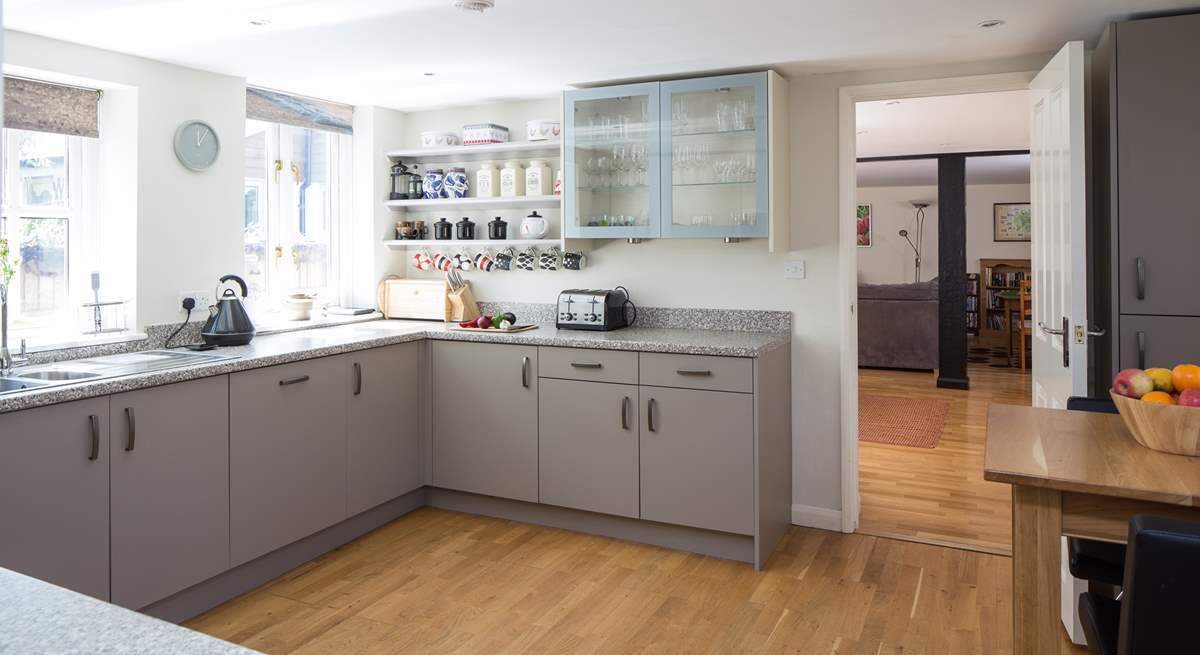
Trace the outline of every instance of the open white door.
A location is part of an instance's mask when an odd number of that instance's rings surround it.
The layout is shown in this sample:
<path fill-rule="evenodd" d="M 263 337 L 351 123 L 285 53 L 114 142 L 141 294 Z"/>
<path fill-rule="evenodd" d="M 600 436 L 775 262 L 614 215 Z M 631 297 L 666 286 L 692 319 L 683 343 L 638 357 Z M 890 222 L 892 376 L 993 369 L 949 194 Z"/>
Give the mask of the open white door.
<path fill-rule="evenodd" d="M 1032 252 L 1033 338 L 1033 406 L 1065 408 L 1069 396 L 1087 396 L 1088 330 L 1086 273 L 1085 54 L 1083 42 L 1073 41 L 1063 47 L 1030 84 L 1031 120 L 1030 160 L 1031 170 Z"/>

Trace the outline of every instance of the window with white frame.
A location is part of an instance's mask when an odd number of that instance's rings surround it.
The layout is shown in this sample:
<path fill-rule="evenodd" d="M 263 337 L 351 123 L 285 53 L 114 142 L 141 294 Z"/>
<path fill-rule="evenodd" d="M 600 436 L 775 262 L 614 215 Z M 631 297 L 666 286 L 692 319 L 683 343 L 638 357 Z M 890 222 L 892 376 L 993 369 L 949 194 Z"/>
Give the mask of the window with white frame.
<path fill-rule="evenodd" d="M 348 174 L 351 140 L 350 136 L 322 130 L 250 119 L 246 121 L 245 142 L 244 238 L 244 274 L 251 291 L 250 300 L 260 316 L 277 311 L 289 295 L 302 294 L 314 297 L 317 306 L 339 303 L 339 230 L 341 207 L 350 192 Z"/>

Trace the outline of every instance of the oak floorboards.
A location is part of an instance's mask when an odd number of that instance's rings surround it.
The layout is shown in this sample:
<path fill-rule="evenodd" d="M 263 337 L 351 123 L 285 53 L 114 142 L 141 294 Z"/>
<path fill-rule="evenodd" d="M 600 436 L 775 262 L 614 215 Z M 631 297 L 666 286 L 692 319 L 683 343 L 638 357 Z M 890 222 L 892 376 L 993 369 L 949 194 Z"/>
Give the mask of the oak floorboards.
<path fill-rule="evenodd" d="M 933 450 L 859 441 L 860 532 L 868 534 L 1010 555 L 1012 551 L 1011 486 L 983 480 L 983 469 L 987 408 L 990 403 L 1029 405 L 1031 397 L 1031 374 L 1027 371 L 973 364 L 968 367 L 971 388 L 966 391 L 936 388 L 934 373 L 875 369 L 859 369 L 859 395 L 948 400 L 951 406 L 939 444 Z"/>
<path fill-rule="evenodd" d="M 1012 573 L 1008 557 L 867 536 L 794 527 L 761 573 L 741 563 L 562 530 L 424 507 L 188 622 L 187 627 L 271 654 L 507 653 L 1011 653 Z"/>

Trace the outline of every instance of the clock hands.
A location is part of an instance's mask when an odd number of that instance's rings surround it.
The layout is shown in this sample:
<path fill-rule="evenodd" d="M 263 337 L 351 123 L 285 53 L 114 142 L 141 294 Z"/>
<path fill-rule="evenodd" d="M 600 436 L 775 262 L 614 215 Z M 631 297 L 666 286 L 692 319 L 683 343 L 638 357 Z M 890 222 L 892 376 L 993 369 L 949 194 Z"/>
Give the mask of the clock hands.
<path fill-rule="evenodd" d="M 198 147 L 202 146 L 202 144 L 207 135 L 207 130 L 206 130 L 199 126 L 196 126 L 196 146 Z"/>

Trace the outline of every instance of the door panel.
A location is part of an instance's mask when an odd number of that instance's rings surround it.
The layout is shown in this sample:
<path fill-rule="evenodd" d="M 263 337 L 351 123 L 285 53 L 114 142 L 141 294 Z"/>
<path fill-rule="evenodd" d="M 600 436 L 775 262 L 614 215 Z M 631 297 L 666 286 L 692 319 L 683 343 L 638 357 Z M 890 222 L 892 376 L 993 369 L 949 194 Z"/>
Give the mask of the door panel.
<path fill-rule="evenodd" d="M 1119 369 L 1134 367 L 1140 368 L 1153 367 L 1170 368 L 1181 363 L 1200 363 L 1200 318 L 1185 317 L 1138 316 L 1122 316 L 1120 330 L 1120 354 Z"/>
<path fill-rule="evenodd" d="M 109 596 L 109 397 L 102 397 L 0 415 L 0 527 L 0 566 L 106 601 Z"/>
<path fill-rule="evenodd" d="M 637 518 L 639 514 L 639 421 L 637 416 L 638 386 L 554 379 L 542 379 L 540 383 L 539 416 L 539 461 L 540 503 Z"/>
<path fill-rule="evenodd" d="M 112 603 L 137 610 L 229 569 L 229 450 L 228 375 L 112 395 L 111 438 Z"/>
<path fill-rule="evenodd" d="M 350 384 L 348 422 L 348 511 L 352 516 L 421 486 L 420 449 L 421 420 L 420 368 L 423 343 L 408 343 L 352 353 L 342 357 L 344 367 L 351 377 Z"/>

